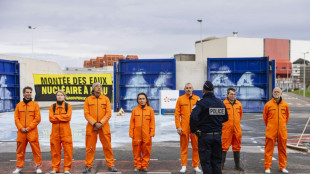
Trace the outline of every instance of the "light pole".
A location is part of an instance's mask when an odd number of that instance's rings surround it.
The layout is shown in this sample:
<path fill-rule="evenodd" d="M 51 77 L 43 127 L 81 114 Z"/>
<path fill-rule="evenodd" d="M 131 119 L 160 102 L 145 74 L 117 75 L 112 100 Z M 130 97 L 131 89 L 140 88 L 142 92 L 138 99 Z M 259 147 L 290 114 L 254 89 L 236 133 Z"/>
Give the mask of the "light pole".
<path fill-rule="evenodd" d="M 303 81 L 304 81 L 303 84 L 304 91 L 303 96 L 305 97 L 306 88 L 305 75 L 306 71 L 305 68 L 306 70 L 305 56 L 307 54 L 309 54 L 309 52 L 305 52 L 304 55 L 304 68 Z"/>
<path fill-rule="evenodd" d="M 201 49 L 201 63 L 203 59 L 203 49 L 202 36 L 202 19 L 198 19 L 200 20 L 196 20 L 200 23 L 200 35 Z"/>
<path fill-rule="evenodd" d="M 286 63 L 287 77 L 286 82 L 287 80 L 287 93 L 288 91 L 289 86 L 288 77 L 288 63 Z"/>
<path fill-rule="evenodd" d="M 32 31 L 32 58 L 35 58 L 33 56 L 34 56 L 33 52 L 34 40 L 34 31 L 36 28 L 37 27 L 28 26 L 28 29 L 31 29 Z"/>

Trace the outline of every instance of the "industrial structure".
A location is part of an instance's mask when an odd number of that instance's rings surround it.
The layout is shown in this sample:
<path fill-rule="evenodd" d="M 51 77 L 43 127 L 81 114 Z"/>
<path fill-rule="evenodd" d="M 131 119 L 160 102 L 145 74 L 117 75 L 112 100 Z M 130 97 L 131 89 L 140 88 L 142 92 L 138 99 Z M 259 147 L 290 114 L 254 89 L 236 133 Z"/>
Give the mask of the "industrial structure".
<path fill-rule="evenodd" d="M 300 71 L 300 68 L 303 68 L 304 61 L 299 61 L 300 65 L 292 66 L 292 62 L 296 61 L 298 59 L 307 59 L 308 54 L 310 50 L 310 41 L 296 40 L 281 39 L 261 38 L 253 38 L 239 37 L 235 34 L 231 37 L 212 37 L 202 40 L 202 47 L 201 45 L 201 41 L 196 41 L 195 47 L 196 49 L 196 57 L 195 61 L 197 61 L 202 63 L 203 69 L 207 69 L 207 63 L 206 65 L 207 58 L 216 58 L 249 57 L 269 57 L 269 60 L 276 60 L 276 80 L 277 86 L 281 87 L 284 90 L 290 90 L 296 88 L 301 88 L 303 81 L 303 71 Z M 201 77 L 201 81 L 206 78 Z M 310 83 L 306 83 L 308 88 Z M 202 57 L 202 62 L 199 58 Z M 309 80 L 305 80 L 310 82 L 310 77 Z M 298 72 L 300 74 L 295 74 Z M 295 73 L 291 73 L 295 71 Z"/>
<path fill-rule="evenodd" d="M 98 57 L 93 59 L 87 60 L 84 61 L 84 63 L 83 67 L 86 68 L 99 68 L 109 66 L 113 66 L 114 61 L 115 62 L 118 62 L 118 60 L 131 60 L 138 59 L 138 56 L 136 55 L 128 55 L 125 57 L 122 55 L 107 55 L 107 54 L 102 57 Z"/>
<path fill-rule="evenodd" d="M 125 96 L 123 91 L 135 90 L 136 92 L 141 89 L 148 88 L 151 102 L 156 102 L 160 99 L 155 97 L 159 95 L 158 91 L 164 89 L 183 90 L 186 83 L 191 82 L 195 90 L 201 90 L 203 84 L 208 78 L 208 73 L 210 74 L 212 69 L 210 64 L 207 63 L 209 58 L 220 58 L 225 62 L 225 58 L 238 58 L 250 65 L 253 58 L 266 58 L 270 61 L 275 60 L 276 67 L 272 79 L 276 78 L 276 86 L 280 87 L 284 90 L 299 89 L 303 88 L 304 81 L 308 89 L 310 85 L 310 64 L 307 60 L 310 56 L 310 41 L 280 39 L 239 37 L 235 32 L 233 37 L 211 37 L 197 41 L 195 44 L 195 54 L 175 54 L 174 59 L 161 59 L 157 61 L 144 59 L 138 59 L 138 55 L 106 55 L 89 60 L 85 60 L 83 68 L 72 67 L 68 67 L 64 70 L 55 62 L 4 55 L 0 55 L 0 59 L 6 60 L 17 61 L 19 66 L 16 70 L 20 75 L 15 76 L 20 78 L 18 82 L 14 82 L 13 86 L 19 86 L 19 93 L 15 93 L 10 91 L 12 95 L 2 90 L 2 111 L 12 110 L 13 107 L 7 107 L 5 103 L 12 100 L 18 95 L 22 100 L 22 87 L 27 86 L 34 86 L 33 74 L 83 74 L 108 73 L 112 75 L 114 83 L 120 78 L 119 83 L 127 89 L 123 88 L 114 97 L 120 97 L 120 102 L 126 103 L 132 100 Z M 228 70 L 226 66 L 222 66 L 218 70 L 220 75 L 218 79 L 221 81 L 229 79 L 224 76 L 228 71 L 236 72 L 244 70 L 244 78 L 238 75 L 234 75 L 234 77 L 246 81 L 248 86 L 263 88 L 265 96 L 268 87 L 259 87 L 263 84 L 270 84 L 269 80 L 261 81 L 254 79 L 260 75 L 255 75 L 256 71 L 255 66 L 252 67 L 253 71 L 249 71 L 246 66 L 242 67 L 232 67 Z M 125 65 L 139 66 L 131 71 L 120 68 L 118 72 L 123 72 L 122 76 L 118 77 L 114 76 L 117 66 L 112 67 L 114 62 L 121 62 Z M 2 72 L 3 80 L 1 89 L 11 89 L 8 78 L 6 62 L 2 62 L 4 68 Z M 44 102 L 39 106 L 49 106 L 51 103 Z M 142 84 L 143 88 L 136 87 L 134 83 Z M 134 74 L 131 80 L 122 80 L 121 78 L 128 78 Z M 269 67 L 263 67 L 266 75 Z M 238 79 L 232 86 L 239 85 Z M 8 64 L 13 65 L 14 61 Z M 243 90 L 248 88 L 239 88 Z"/>

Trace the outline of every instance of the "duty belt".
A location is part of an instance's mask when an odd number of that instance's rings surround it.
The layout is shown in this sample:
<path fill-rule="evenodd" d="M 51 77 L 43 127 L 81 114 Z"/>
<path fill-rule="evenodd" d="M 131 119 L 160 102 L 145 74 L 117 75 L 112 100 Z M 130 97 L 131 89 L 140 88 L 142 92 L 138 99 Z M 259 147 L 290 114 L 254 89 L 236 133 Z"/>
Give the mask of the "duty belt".
<path fill-rule="evenodd" d="M 203 135 L 218 135 L 223 133 L 221 132 L 196 132 L 195 134 L 199 137 L 201 137 Z"/>
<path fill-rule="evenodd" d="M 213 135 L 221 134 L 221 132 L 211 132 L 205 133 L 207 132 L 202 132 L 202 134 Z"/>

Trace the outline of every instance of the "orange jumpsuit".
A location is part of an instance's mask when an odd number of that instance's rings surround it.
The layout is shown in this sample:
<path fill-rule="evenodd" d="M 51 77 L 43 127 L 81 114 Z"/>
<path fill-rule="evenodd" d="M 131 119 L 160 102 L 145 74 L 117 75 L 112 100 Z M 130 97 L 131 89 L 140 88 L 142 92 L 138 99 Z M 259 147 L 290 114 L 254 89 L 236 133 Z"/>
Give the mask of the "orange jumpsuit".
<path fill-rule="evenodd" d="M 89 96 L 85 101 L 84 106 L 84 116 L 88 122 L 86 126 L 86 155 L 85 164 L 88 168 L 92 168 L 92 163 L 94 159 L 98 134 L 99 134 L 99 138 L 102 144 L 105 158 L 108 168 L 114 166 L 114 159 L 111 144 L 111 135 L 109 121 L 111 117 L 111 105 L 109 99 L 105 96 L 101 94 L 97 99 L 94 95 Z M 103 126 L 100 130 L 94 131 L 93 126 L 97 121 L 97 123 L 101 122 Z"/>
<path fill-rule="evenodd" d="M 17 160 L 16 167 L 19 168 L 23 168 L 24 163 L 25 159 L 25 152 L 28 141 L 30 145 L 32 150 L 34 161 L 36 168 L 41 168 L 42 163 L 41 160 L 41 154 L 39 142 L 39 138 L 37 126 L 40 122 L 41 120 L 39 104 L 33 101 L 29 101 L 26 106 L 25 101 L 22 101 L 17 104 L 14 117 L 15 117 L 15 124 L 18 130 L 17 133 L 17 151 L 16 149 L 17 156 Z M 21 132 L 22 128 L 27 128 L 28 132 L 26 133 Z"/>
<path fill-rule="evenodd" d="M 280 170 L 287 168 L 285 167 L 287 162 L 286 146 L 287 140 L 287 130 L 286 125 L 289 119 L 289 108 L 287 103 L 281 98 L 281 100 L 279 104 L 278 105 L 276 101 L 274 98 L 265 104 L 263 113 L 263 117 L 266 127 L 265 138 L 266 136 L 265 143 L 265 155 L 264 159 L 265 159 L 264 163 L 265 169 L 269 169 L 271 168 L 272 158 L 273 153 L 275 144 L 277 140 L 279 162 L 279 166 Z"/>
<path fill-rule="evenodd" d="M 72 162 L 73 152 L 72 136 L 71 132 L 70 123 L 72 112 L 72 108 L 70 104 L 68 104 L 68 109 L 66 114 L 65 106 L 65 102 L 64 101 L 60 107 L 56 103 L 55 114 L 53 110 L 53 105 L 50 106 L 49 111 L 49 120 L 52 124 L 52 129 L 50 137 L 51 154 L 52 160 L 52 166 L 53 170 L 59 172 L 60 168 L 61 158 L 61 145 L 63 146 L 64 154 L 64 171 L 70 171 Z"/>
<path fill-rule="evenodd" d="M 229 118 L 227 122 L 223 123 L 222 134 L 222 151 L 228 151 L 229 148 L 232 144 L 232 148 L 233 152 L 240 151 L 241 147 L 242 131 L 241 127 L 240 122 L 242 118 L 243 111 L 242 108 L 242 104 L 237 100 L 235 100 L 235 104 L 234 102 L 233 106 L 227 98 L 222 102 L 225 104 Z"/>
<path fill-rule="evenodd" d="M 193 107 L 199 99 L 199 97 L 193 94 L 191 99 L 189 99 L 190 95 L 189 95 L 185 93 L 185 94 L 179 97 L 176 104 L 175 111 L 175 122 L 176 128 L 182 128 L 182 135 L 180 136 L 181 156 L 181 165 L 183 166 L 187 166 L 188 146 L 189 142 L 189 138 L 191 139 L 191 143 L 193 152 L 192 153 L 192 165 L 194 168 L 199 166 L 199 162 L 200 162 L 199 158 L 198 149 L 198 139 L 196 135 L 191 133 L 190 126 L 189 121 L 190 123 L 190 117 L 192 110 Z"/>
<path fill-rule="evenodd" d="M 150 161 L 152 144 L 152 139 L 155 135 L 155 121 L 154 112 L 152 108 L 146 104 L 144 108 L 140 105 L 134 108 L 132 112 L 131 117 L 129 131 L 129 135 L 132 139 L 132 144 L 134 160 L 134 167 L 138 169 L 142 169 L 146 168 L 147 170 Z M 141 151 L 142 153 L 142 160 L 141 157 Z"/>

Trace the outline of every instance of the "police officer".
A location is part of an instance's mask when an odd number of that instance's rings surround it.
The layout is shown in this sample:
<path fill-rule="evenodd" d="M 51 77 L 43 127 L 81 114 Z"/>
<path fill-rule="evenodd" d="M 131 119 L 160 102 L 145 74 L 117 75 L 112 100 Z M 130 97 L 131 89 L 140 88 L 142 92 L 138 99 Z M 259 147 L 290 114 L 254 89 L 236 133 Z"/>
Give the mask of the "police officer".
<path fill-rule="evenodd" d="M 225 106 L 221 100 L 215 97 L 213 84 L 209 81 L 205 81 L 203 88 L 203 98 L 199 101 L 196 104 L 193 108 L 190 119 L 190 124 L 191 132 L 197 134 L 198 138 L 198 146 L 199 156 L 202 168 L 204 174 L 206 173 L 211 174 L 222 174 L 221 168 L 222 152 L 222 144 L 221 140 L 222 132 L 222 123 L 228 121 L 228 115 Z"/>

